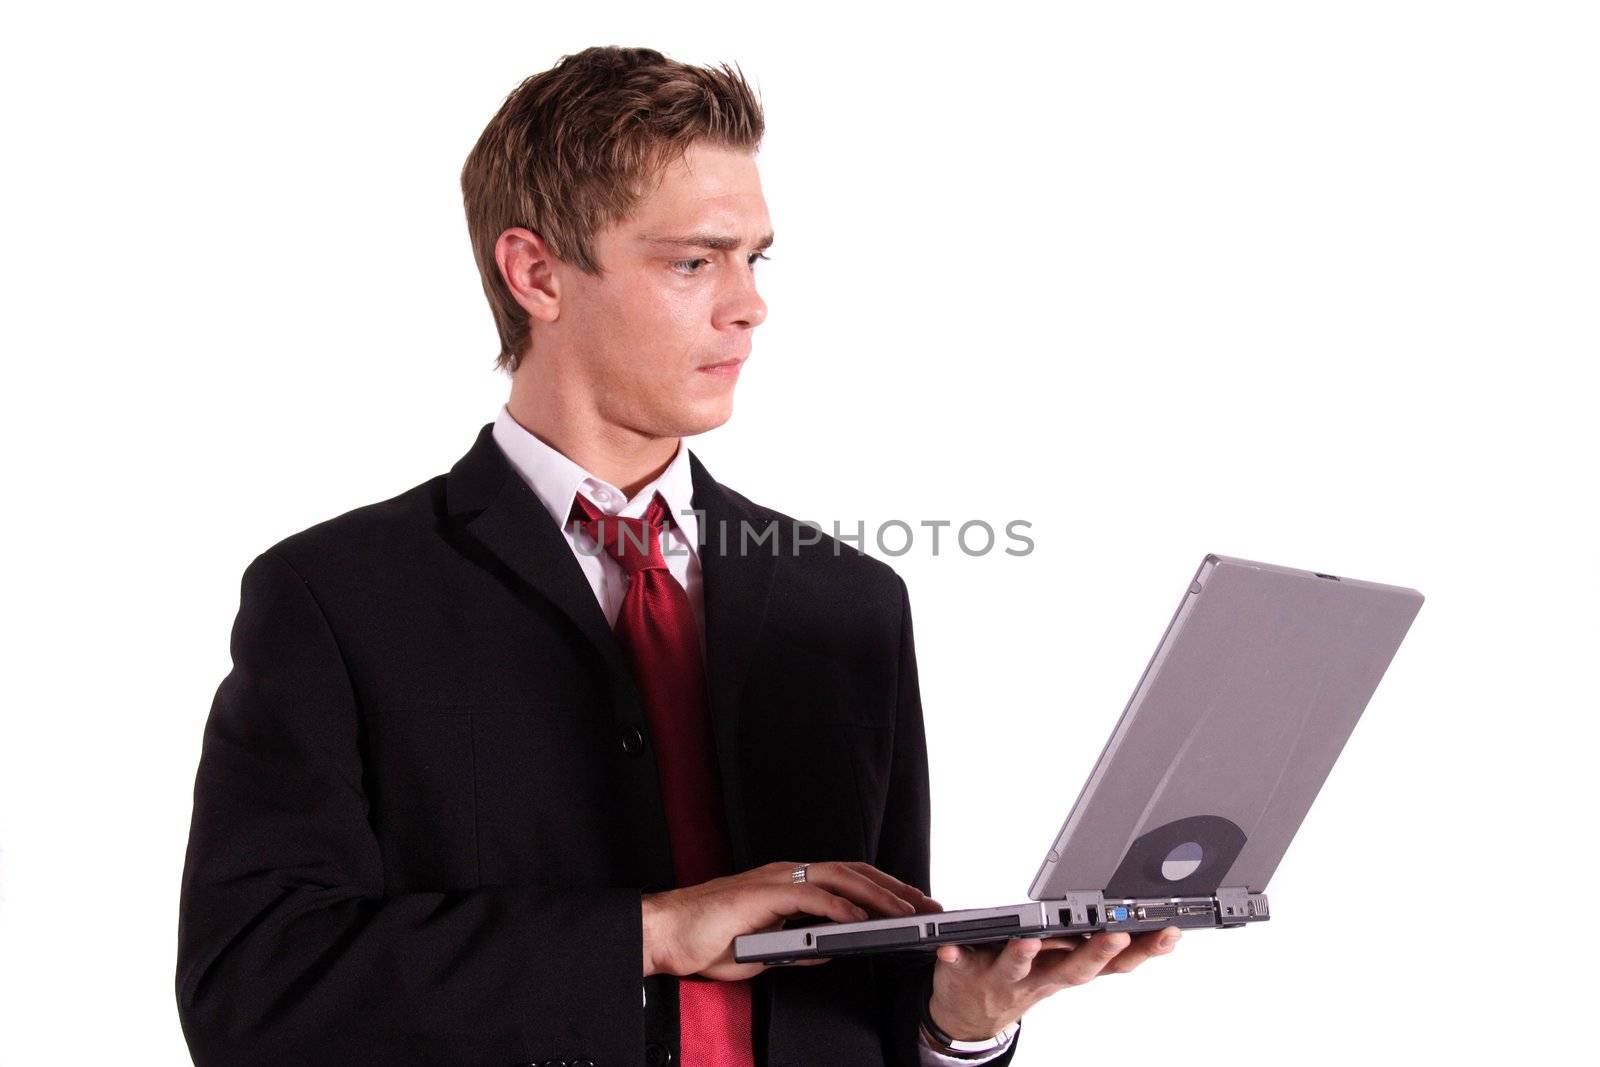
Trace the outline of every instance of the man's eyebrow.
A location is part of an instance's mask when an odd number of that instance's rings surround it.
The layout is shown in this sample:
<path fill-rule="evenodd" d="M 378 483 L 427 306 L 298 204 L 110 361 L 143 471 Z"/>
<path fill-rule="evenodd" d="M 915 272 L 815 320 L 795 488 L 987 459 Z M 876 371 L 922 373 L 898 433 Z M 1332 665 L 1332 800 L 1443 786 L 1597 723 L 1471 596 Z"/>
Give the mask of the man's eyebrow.
<path fill-rule="evenodd" d="M 725 251 L 739 248 L 742 242 L 738 237 L 699 232 L 682 235 L 665 235 L 639 234 L 639 239 L 650 243 L 701 248 Z M 772 245 L 775 236 L 770 231 L 753 246 L 757 250 L 764 250 Z"/>

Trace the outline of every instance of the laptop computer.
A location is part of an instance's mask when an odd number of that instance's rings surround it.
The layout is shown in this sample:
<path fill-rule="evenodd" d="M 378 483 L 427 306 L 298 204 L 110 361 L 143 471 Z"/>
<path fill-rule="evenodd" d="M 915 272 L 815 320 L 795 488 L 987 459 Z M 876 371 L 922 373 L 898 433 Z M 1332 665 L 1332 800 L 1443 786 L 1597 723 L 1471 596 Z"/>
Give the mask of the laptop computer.
<path fill-rule="evenodd" d="M 798 917 L 799 925 L 735 938 L 736 961 L 781 964 L 807 958 L 936 948 L 941 945 L 1122 930 L 1237 927 L 1270 918 L 1265 887 L 1422 605 L 1424 596 L 1412 589 L 1211 554 L 1203 559 L 1101 754 L 1030 886 L 1028 903 L 836 924 Z"/>

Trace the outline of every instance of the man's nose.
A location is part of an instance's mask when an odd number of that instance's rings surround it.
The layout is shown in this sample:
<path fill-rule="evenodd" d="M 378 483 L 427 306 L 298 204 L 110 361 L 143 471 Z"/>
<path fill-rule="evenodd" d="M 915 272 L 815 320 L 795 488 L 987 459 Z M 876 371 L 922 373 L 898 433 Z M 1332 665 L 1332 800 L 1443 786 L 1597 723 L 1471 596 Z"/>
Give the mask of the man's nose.
<path fill-rule="evenodd" d="M 741 325 L 752 328 L 761 324 L 767 316 L 767 305 L 759 294 L 753 272 L 747 272 L 743 278 L 738 282 L 736 290 L 730 294 L 724 312 L 724 322 L 728 325 Z"/>

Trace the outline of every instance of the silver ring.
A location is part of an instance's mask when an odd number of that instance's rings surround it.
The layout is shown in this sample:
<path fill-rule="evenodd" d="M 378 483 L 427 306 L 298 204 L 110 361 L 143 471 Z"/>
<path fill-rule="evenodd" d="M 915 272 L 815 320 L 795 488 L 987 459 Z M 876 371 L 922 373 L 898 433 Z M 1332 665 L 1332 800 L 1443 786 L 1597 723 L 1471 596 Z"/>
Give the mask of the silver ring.
<path fill-rule="evenodd" d="M 807 882 L 807 869 L 810 864 L 802 864 L 795 867 L 791 873 L 791 880 L 792 884 L 803 884 Z"/>

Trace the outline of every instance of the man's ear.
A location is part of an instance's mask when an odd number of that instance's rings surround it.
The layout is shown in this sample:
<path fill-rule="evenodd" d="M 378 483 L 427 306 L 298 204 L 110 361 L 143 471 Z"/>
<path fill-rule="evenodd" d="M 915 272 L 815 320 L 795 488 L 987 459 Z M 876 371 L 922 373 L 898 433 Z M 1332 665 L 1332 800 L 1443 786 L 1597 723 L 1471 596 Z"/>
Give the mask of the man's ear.
<path fill-rule="evenodd" d="M 547 323 L 556 321 L 559 315 L 560 288 L 559 279 L 554 267 L 556 259 L 540 234 L 522 227 L 513 227 L 499 234 L 495 248 L 495 257 L 501 276 L 513 297 L 533 319 Z"/>

